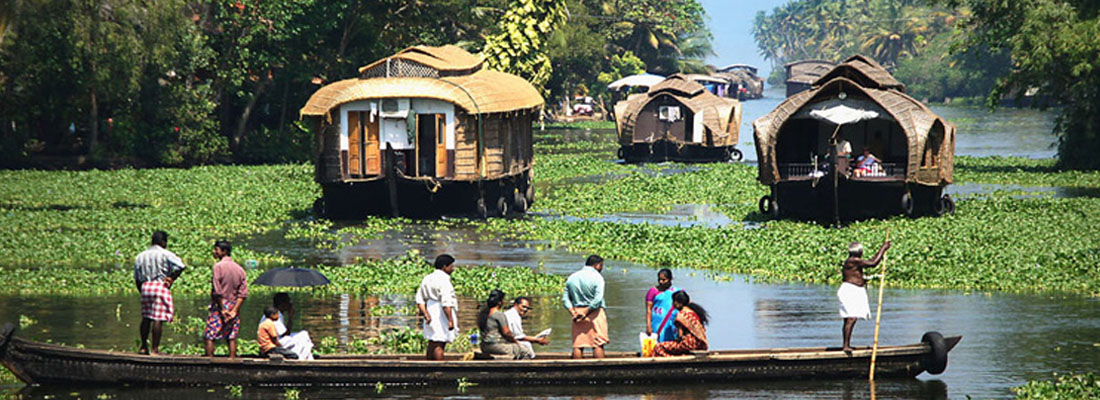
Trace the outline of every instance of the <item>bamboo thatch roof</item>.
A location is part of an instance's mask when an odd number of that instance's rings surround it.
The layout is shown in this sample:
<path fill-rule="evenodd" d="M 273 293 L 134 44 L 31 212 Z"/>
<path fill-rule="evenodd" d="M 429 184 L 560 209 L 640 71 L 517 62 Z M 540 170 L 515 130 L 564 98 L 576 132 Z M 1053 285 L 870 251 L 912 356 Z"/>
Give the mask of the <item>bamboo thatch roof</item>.
<path fill-rule="evenodd" d="M 767 114 L 754 121 L 753 126 L 759 162 L 759 182 L 770 185 L 780 180 L 776 158 L 776 142 L 779 133 L 784 124 L 803 108 L 820 101 L 836 98 L 839 92 L 845 92 L 849 99 L 865 99 L 876 104 L 897 121 L 907 138 L 908 158 L 906 181 L 932 185 L 951 182 L 953 171 L 953 145 L 945 152 L 941 153 L 940 174 L 936 179 L 918 178 L 918 171 L 924 146 L 934 126 L 939 123 L 943 126 L 945 140 L 953 140 L 955 129 L 954 125 L 936 115 L 924 104 L 896 89 L 882 89 L 863 86 L 858 82 L 845 77 L 835 77 L 823 85 L 810 90 L 798 93 L 788 98 Z"/>
<path fill-rule="evenodd" d="M 415 62 L 441 72 L 446 71 L 469 72 L 456 75 L 413 75 L 393 77 L 380 76 L 351 78 L 326 85 L 313 94 L 300 112 L 302 116 L 322 116 L 341 104 L 364 99 L 395 98 L 428 98 L 450 102 L 473 114 L 482 114 L 529 109 L 541 106 L 544 101 L 540 94 L 529 82 L 518 76 L 502 72 L 484 69 L 479 58 L 455 46 L 430 47 L 426 46 L 415 46 L 405 50 L 392 57 L 377 61 L 361 69 L 365 72 L 386 61 L 397 58 Z"/>
<path fill-rule="evenodd" d="M 905 91 L 905 85 L 896 80 L 886 69 L 872 59 L 862 55 L 854 55 L 845 60 L 844 62 L 834 67 L 827 73 L 813 82 L 814 86 L 821 85 L 837 77 L 845 77 L 854 81 L 865 87 L 884 89 L 896 89 L 903 92 Z"/>
<path fill-rule="evenodd" d="M 470 53 L 459 47 L 452 45 L 447 45 L 436 47 L 419 45 L 407 48 L 389 57 L 378 60 L 359 69 L 360 74 L 381 64 L 396 59 L 406 60 L 422 64 L 442 72 L 457 72 L 474 70 L 481 67 L 483 60 L 479 57 Z"/>
<path fill-rule="evenodd" d="M 788 75 L 787 82 L 810 84 L 814 82 L 820 77 L 829 72 L 836 64 L 830 61 L 818 60 L 802 60 L 786 64 L 785 67 Z"/>
<path fill-rule="evenodd" d="M 633 131 L 639 112 L 651 101 L 663 95 L 672 97 L 696 114 L 703 113 L 703 125 L 716 135 L 721 135 L 728 132 L 736 135 L 738 126 L 729 127 L 733 124 L 740 125 L 740 111 L 739 100 L 719 97 L 709 92 L 700 84 L 683 74 L 675 74 L 651 88 L 647 93 L 633 95 L 615 105 L 617 123 L 620 134 Z M 736 121 L 731 122 L 731 116 L 736 116 Z"/>

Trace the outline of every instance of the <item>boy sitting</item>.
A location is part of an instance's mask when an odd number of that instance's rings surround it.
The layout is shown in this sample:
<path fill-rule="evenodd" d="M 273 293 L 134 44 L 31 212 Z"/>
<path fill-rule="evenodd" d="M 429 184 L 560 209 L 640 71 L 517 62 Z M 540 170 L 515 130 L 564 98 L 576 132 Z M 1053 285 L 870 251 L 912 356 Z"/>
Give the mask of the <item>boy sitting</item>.
<path fill-rule="evenodd" d="M 292 351 L 281 346 L 278 337 L 278 332 L 275 323 L 279 318 L 279 310 L 272 306 L 265 308 L 264 313 L 267 319 L 260 324 L 257 333 L 257 339 L 260 350 L 260 355 L 263 356 L 273 353 L 279 354 L 288 359 L 298 359 L 298 355 Z"/>

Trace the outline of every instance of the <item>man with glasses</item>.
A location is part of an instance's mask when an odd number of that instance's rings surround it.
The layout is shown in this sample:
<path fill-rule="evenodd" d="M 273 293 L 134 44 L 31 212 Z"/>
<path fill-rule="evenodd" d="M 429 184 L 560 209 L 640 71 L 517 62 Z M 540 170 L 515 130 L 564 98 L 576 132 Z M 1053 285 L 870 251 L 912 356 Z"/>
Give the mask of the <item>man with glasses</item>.
<path fill-rule="evenodd" d="M 532 343 L 537 343 L 541 345 L 547 345 L 549 340 L 545 337 L 530 337 L 525 335 L 522 324 L 522 318 L 526 316 L 531 309 L 531 299 L 525 296 L 521 296 L 514 299 L 514 305 L 504 313 L 508 322 L 508 326 L 517 342 L 522 346 L 526 348 L 533 358 L 535 353 L 533 349 Z"/>

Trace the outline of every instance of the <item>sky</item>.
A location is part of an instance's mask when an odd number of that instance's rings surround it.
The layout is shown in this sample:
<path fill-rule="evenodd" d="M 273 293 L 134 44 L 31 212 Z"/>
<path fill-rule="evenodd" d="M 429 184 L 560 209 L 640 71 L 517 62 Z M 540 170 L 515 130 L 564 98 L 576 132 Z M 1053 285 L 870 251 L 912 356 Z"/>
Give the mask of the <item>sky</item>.
<path fill-rule="evenodd" d="M 720 67 L 736 63 L 753 65 L 759 68 L 761 77 L 767 77 L 771 69 L 770 61 L 766 61 L 760 55 L 751 33 L 754 17 L 760 11 L 770 11 L 779 6 L 785 4 L 790 0 L 700 0 L 707 14 L 707 24 L 713 36 L 714 49 L 717 55 L 708 57 L 705 62 Z"/>

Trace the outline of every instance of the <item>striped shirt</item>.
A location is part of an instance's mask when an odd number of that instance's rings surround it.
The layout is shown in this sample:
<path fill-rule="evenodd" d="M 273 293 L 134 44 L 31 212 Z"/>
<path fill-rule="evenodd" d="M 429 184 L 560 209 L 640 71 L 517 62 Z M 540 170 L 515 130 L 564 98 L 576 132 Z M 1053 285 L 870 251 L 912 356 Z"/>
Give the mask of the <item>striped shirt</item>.
<path fill-rule="evenodd" d="M 186 268 L 181 259 L 173 253 L 158 245 L 152 245 L 146 250 L 139 254 L 135 259 L 134 278 L 137 284 L 139 285 L 147 281 L 157 281 L 181 272 Z"/>

